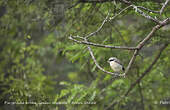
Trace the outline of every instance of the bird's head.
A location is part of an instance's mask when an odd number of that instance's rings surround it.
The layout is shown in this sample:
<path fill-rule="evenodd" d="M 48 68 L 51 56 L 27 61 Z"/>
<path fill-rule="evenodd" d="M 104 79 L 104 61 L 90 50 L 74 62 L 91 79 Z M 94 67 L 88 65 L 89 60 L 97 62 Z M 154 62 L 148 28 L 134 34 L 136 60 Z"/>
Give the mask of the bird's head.
<path fill-rule="evenodd" d="M 116 60 L 118 59 L 115 57 L 110 57 L 107 62 L 109 63 Z"/>

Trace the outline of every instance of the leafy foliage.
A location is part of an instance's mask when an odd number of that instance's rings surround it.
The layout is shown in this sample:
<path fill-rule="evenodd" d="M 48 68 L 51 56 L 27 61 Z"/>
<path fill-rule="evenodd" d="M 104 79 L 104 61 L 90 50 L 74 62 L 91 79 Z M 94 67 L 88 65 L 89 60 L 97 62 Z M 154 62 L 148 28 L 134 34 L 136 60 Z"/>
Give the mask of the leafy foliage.
<path fill-rule="evenodd" d="M 0 109 L 5 110 L 12 108 L 19 109 L 38 109 L 79 110 L 103 110 L 114 101 L 120 100 L 122 96 L 128 89 L 133 82 L 146 70 L 153 60 L 155 55 L 163 44 L 170 42 L 169 34 L 170 30 L 169 25 L 165 26 L 155 33 L 153 37 L 142 50 L 137 57 L 136 60 L 128 74 L 128 78 L 116 79 L 111 76 L 104 73 L 98 69 L 91 58 L 86 45 L 74 43 L 67 38 L 71 35 L 78 35 L 83 37 L 97 30 L 107 15 L 108 12 L 110 12 L 109 18 L 114 16 L 127 6 L 120 2 L 92 3 L 78 3 L 76 6 L 77 1 L 57 0 L 54 1 L 50 0 L 1 0 L 0 3 L 0 85 L 0 98 L 2 107 Z M 163 110 L 168 110 L 169 105 L 160 105 L 160 101 L 170 97 L 169 71 L 170 61 L 170 47 L 167 47 L 162 53 L 160 58 L 149 74 L 132 90 L 131 94 L 118 104 L 110 108 L 128 110 L 134 110 L 142 108 L 146 109 Z M 101 31 L 100 31 L 90 38 L 91 42 L 115 46 L 136 46 L 151 30 L 155 23 L 144 18 L 133 9 L 129 9 L 125 11 L 114 20 L 105 23 Z M 97 61 L 105 70 L 112 71 L 106 61 L 109 57 L 114 56 L 118 57 L 126 67 L 133 53 L 132 51 L 126 50 L 120 50 L 104 48 L 92 47 L 95 56 Z M 160 10 L 160 5 L 155 1 L 134 1 L 134 4 L 138 6 L 143 6 L 152 10 Z M 161 16 L 159 13 L 152 13 L 145 10 L 143 11 L 151 16 L 162 20 L 170 16 L 170 8 L 168 5 Z M 51 104 L 25 104 L 21 105 L 17 104 L 6 104 L 9 102 L 35 102 L 37 103 L 48 102 Z M 58 104 L 63 102 L 65 104 Z M 69 7 L 73 5 L 70 9 Z"/>

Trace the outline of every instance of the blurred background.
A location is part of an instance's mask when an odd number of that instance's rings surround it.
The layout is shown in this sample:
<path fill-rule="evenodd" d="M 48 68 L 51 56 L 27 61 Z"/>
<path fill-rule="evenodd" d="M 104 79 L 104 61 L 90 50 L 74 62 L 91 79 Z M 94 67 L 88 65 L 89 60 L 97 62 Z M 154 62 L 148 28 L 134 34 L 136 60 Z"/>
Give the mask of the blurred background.
<path fill-rule="evenodd" d="M 140 52 L 130 70 L 126 78 L 115 79 L 113 76 L 106 74 L 99 70 L 94 63 L 87 49 L 87 46 L 82 44 L 78 44 L 68 39 L 69 35 L 78 35 L 82 37 L 87 35 L 92 32 L 96 31 L 100 26 L 107 15 L 110 12 L 109 18 L 114 16 L 127 6 L 127 5 L 118 1 L 104 0 L 108 2 L 88 2 L 88 0 L 5 0 L 1 0 L 0 3 L 0 103 L 0 110 L 48 110 L 105 110 L 112 101 L 117 100 L 127 91 L 130 86 L 149 66 L 155 57 L 162 45 L 170 43 L 170 25 L 165 26 L 155 33 L 154 36 L 145 46 Z M 160 58 L 149 73 L 132 91 L 119 105 L 113 106 L 107 110 L 110 110 L 167 110 L 170 106 L 169 104 L 160 104 L 161 100 L 170 100 L 170 47 L 169 45 L 162 53 Z M 101 30 L 95 35 L 90 38 L 91 42 L 108 45 L 117 46 L 130 46 L 135 47 L 152 29 L 156 24 L 151 21 L 146 19 L 131 8 L 125 11 L 112 21 L 106 22 Z M 133 51 L 125 50 L 117 50 L 105 48 L 92 47 L 95 56 L 98 62 L 105 70 L 113 72 L 110 68 L 107 62 L 108 58 L 114 56 L 120 59 L 123 64 L 127 66 L 133 54 Z M 160 0 L 148 1 L 131 1 L 138 6 L 143 6 L 152 10 L 159 11 L 165 1 Z M 144 10 L 143 11 L 153 17 L 162 20 L 170 16 L 170 5 L 168 4 L 162 15 Z M 15 104 L 22 102 L 38 102 L 36 103 L 46 102 L 50 104 Z M 69 104 L 51 104 L 53 102 L 66 102 Z M 73 102 L 82 103 L 84 104 L 73 104 Z"/>

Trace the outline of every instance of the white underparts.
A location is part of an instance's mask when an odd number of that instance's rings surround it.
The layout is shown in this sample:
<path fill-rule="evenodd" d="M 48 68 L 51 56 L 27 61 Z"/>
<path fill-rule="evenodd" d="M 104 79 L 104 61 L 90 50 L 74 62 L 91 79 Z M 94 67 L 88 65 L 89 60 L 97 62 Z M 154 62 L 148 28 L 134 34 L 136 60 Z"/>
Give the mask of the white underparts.
<path fill-rule="evenodd" d="M 111 61 L 110 64 L 111 68 L 116 72 L 118 72 L 122 71 L 122 65 L 120 65 L 120 64 L 113 61 Z"/>

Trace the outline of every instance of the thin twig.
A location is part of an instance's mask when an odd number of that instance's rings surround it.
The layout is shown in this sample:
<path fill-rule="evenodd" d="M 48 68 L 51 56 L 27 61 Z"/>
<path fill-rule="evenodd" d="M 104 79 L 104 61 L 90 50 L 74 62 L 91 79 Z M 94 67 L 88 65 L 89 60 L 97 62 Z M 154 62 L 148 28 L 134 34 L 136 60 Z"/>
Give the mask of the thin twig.
<path fill-rule="evenodd" d="M 160 11 L 160 16 L 163 12 L 163 11 L 170 0 L 166 0 L 166 1 L 163 5 Z"/>
<path fill-rule="evenodd" d="M 70 9 L 76 6 L 81 2 L 79 1 L 76 2 L 76 3 L 69 7 L 67 8 Z"/>
<path fill-rule="evenodd" d="M 95 31 L 91 33 L 86 36 L 85 37 L 85 38 L 89 38 L 89 37 L 94 35 L 101 30 L 103 26 L 107 21 L 109 16 L 109 11 L 108 14 L 104 20 L 103 21 L 100 27 Z M 117 14 L 109 19 L 109 21 L 113 20 L 114 19 L 123 12 L 129 8 L 133 6 L 130 6 L 132 5 L 128 6 L 122 10 Z"/>
<path fill-rule="evenodd" d="M 137 8 L 140 8 L 145 10 L 149 12 L 156 13 L 160 13 L 160 11 L 155 11 L 142 6 L 137 6 Z"/>
<path fill-rule="evenodd" d="M 81 41 L 74 39 L 74 37 L 70 36 L 69 39 L 74 41 L 75 42 L 76 42 L 80 44 L 90 45 L 93 46 L 107 48 L 118 49 L 131 50 L 135 50 L 139 48 L 135 47 L 131 47 L 121 46 L 117 46 L 105 45 L 94 43 L 93 42 Z M 83 39 L 82 37 L 78 37 L 78 38 L 82 38 Z M 77 37 L 77 36 L 76 35 L 76 37 Z"/>
<path fill-rule="evenodd" d="M 111 2 L 115 0 L 80 0 L 78 1 L 74 4 L 71 6 L 67 8 L 70 9 L 76 6 L 80 3 L 100 3 Z M 161 12 L 162 11 L 163 11 L 166 5 L 168 4 L 169 0 L 167 0 L 163 6 L 162 9 L 161 7 L 161 11 L 157 11 L 152 10 L 142 6 L 137 6 L 137 7 L 145 10 L 153 13 L 163 13 Z M 132 5 L 133 4 L 129 1 L 124 0 L 120 0 L 120 2 L 122 2 L 128 5 Z"/>
<path fill-rule="evenodd" d="M 155 23 L 160 24 L 159 20 L 156 19 L 152 17 L 145 13 L 136 6 L 134 4 L 133 7 L 137 13 L 138 12 L 141 16 L 145 17 L 145 18 L 155 22 Z"/>
<path fill-rule="evenodd" d="M 114 0 L 78 0 L 82 3 L 101 3 L 110 2 Z"/>
<path fill-rule="evenodd" d="M 148 14 L 145 13 L 141 10 L 139 8 L 141 8 L 141 6 L 137 6 L 131 3 L 130 1 L 127 1 L 127 0 L 120 0 L 122 2 L 131 6 L 133 6 L 134 9 L 135 9 L 136 12 L 138 12 L 141 15 L 147 19 L 154 21 L 155 23 L 159 24 L 160 23 L 159 20 L 156 19 L 150 16 Z M 147 9 L 147 8 L 144 8 L 142 7 L 143 9 Z M 138 8 L 138 7 L 140 7 Z"/>
<path fill-rule="evenodd" d="M 86 36 L 85 37 L 85 38 L 89 38 L 89 37 L 94 35 L 101 30 L 103 26 L 106 22 L 109 16 L 109 11 L 106 17 L 103 21 L 100 27 L 95 31 L 91 33 Z"/>
<path fill-rule="evenodd" d="M 114 19 L 123 12 L 133 6 L 131 5 L 128 6 L 123 9 L 117 14 L 109 19 L 109 21 L 110 21 Z"/>
<path fill-rule="evenodd" d="M 140 50 L 135 50 L 133 55 L 130 61 L 129 62 L 129 63 L 125 71 L 125 75 L 127 75 L 127 74 L 130 69 L 132 65 L 135 60 L 135 59 L 138 54 L 138 51 Z"/>

